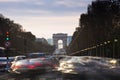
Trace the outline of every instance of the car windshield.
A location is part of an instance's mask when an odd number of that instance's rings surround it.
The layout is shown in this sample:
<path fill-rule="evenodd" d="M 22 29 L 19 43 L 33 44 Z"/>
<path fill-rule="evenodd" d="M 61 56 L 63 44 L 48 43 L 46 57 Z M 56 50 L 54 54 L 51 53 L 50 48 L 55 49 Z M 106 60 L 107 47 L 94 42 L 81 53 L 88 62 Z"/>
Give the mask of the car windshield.
<path fill-rule="evenodd" d="M 39 58 L 42 57 L 40 58 L 45 57 L 45 54 L 43 53 L 31 53 L 33 54 L 28 54 L 28 58 Z"/>
<path fill-rule="evenodd" d="M 120 0 L 0 0 L 0 80 L 120 80 Z"/>
<path fill-rule="evenodd" d="M 26 57 L 24 56 L 17 56 L 13 59 L 16 61 L 24 59 L 26 59 Z"/>

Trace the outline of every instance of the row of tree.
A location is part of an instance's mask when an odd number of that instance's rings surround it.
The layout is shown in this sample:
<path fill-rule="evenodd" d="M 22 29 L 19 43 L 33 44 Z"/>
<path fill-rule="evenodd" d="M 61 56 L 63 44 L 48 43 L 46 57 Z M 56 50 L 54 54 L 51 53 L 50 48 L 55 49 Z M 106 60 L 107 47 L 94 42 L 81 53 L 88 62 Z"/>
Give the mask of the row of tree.
<path fill-rule="evenodd" d="M 114 39 L 120 40 L 120 0 L 95 0 L 97 1 L 92 1 L 92 5 L 91 3 L 88 7 L 87 13 L 86 14 L 82 14 L 80 17 L 80 22 L 79 20 L 80 25 L 79 26 L 81 27 L 77 27 L 75 32 L 74 33 L 71 44 L 70 44 L 68 49 L 68 53 L 72 53 L 82 50 L 86 48 L 88 48 L 92 46 L 100 44 L 106 41 L 111 41 L 111 44 Z M 113 51 L 113 46 L 111 46 L 113 45 L 109 46 L 109 51 L 110 49 L 112 53 Z M 120 41 L 118 45 L 120 48 Z M 119 54 L 117 53 L 116 53 L 117 55 Z M 118 48 L 117 50 L 119 50 Z"/>
<path fill-rule="evenodd" d="M 13 51 L 12 52 L 10 55 L 15 55 L 28 53 L 35 52 L 47 52 L 52 53 L 54 50 L 54 46 L 52 46 L 47 43 L 42 42 L 40 41 L 36 41 L 36 39 L 35 35 L 34 35 L 30 32 L 28 32 L 24 31 L 22 26 L 19 24 L 13 22 L 15 21 L 13 21 L 8 18 L 5 18 L 1 13 L 0 18 L 0 46 L 3 47 L 7 47 L 5 46 L 6 40 L 5 41 L 6 36 L 6 32 L 9 32 L 10 39 L 9 42 L 11 43 L 9 47 L 8 48 Z M 44 40 L 46 42 L 47 42 L 45 38 Z"/>

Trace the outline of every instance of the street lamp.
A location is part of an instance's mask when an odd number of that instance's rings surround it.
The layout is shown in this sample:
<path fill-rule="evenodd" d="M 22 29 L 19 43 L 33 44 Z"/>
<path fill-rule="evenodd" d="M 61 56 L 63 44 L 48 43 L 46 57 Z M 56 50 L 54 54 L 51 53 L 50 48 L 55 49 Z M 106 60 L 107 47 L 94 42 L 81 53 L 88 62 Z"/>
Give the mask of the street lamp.
<path fill-rule="evenodd" d="M 110 43 L 110 41 L 107 41 L 107 43 Z"/>
<path fill-rule="evenodd" d="M 118 42 L 118 39 L 114 39 L 114 42 Z"/>
<path fill-rule="evenodd" d="M 103 45 L 101 42 L 100 47 L 100 56 L 102 56 L 103 48 L 102 49 Z"/>
<path fill-rule="evenodd" d="M 108 42 L 104 42 L 105 46 L 107 43 Z"/>

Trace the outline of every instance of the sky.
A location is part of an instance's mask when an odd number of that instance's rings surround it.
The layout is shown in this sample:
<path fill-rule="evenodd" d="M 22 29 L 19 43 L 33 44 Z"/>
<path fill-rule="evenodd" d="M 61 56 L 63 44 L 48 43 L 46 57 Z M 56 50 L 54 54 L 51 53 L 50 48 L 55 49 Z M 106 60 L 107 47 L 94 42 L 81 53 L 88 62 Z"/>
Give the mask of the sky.
<path fill-rule="evenodd" d="M 88 4 L 92 4 L 91 3 L 92 0 L 0 0 L 0 13 L 4 15 L 6 17 L 11 19 L 9 20 L 13 20 L 14 22 L 19 24 L 22 25 L 23 29 L 25 29 L 25 31 L 29 31 L 33 34 L 38 38 L 52 38 L 53 33 L 54 34 L 61 33 L 66 33 L 70 36 L 72 36 L 76 28 L 77 27 L 79 26 L 79 22 L 80 14 L 88 12 L 87 11 Z"/>

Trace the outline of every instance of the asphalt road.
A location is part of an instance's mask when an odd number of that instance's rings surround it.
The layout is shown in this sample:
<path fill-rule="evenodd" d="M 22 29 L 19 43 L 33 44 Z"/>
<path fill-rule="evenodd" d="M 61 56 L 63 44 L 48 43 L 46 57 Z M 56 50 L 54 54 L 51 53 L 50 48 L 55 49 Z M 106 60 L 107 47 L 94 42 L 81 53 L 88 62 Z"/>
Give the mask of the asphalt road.
<path fill-rule="evenodd" d="M 62 77 L 63 76 L 59 73 L 54 71 L 53 72 L 49 72 L 40 74 L 35 75 L 37 74 L 31 75 L 19 75 L 3 72 L 5 73 L 0 73 L 0 80 L 63 80 Z"/>
<path fill-rule="evenodd" d="M 74 77 L 74 75 L 64 75 L 56 71 L 52 71 L 54 72 L 48 72 L 40 74 L 25 75 L 21 74 L 23 75 L 18 75 L 5 72 L 1 73 L 0 74 L 0 80 L 116 80 L 120 80 L 120 78 L 119 74 L 112 73 L 108 75 L 105 75 L 105 73 L 102 74 L 98 73 L 94 74 L 88 73 L 84 74 Z M 64 79 L 63 78 L 64 76 Z"/>

